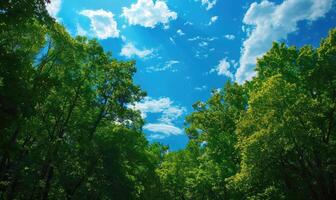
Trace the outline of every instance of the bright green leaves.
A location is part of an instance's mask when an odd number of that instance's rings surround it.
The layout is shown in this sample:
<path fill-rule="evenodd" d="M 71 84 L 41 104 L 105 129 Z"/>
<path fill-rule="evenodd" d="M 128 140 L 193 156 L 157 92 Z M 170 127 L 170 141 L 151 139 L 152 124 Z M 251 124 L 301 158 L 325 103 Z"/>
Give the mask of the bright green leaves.
<path fill-rule="evenodd" d="M 331 30 L 328 37 L 322 41 L 318 49 L 306 45 L 300 49 L 276 43 L 257 63 L 257 76 L 242 85 L 228 82 L 223 89 L 214 92 L 207 102 L 198 102 L 193 105 L 194 111 L 186 119 L 186 131 L 190 139 L 186 149 L 170 153 L 167 147 L 156 143 L 149 145 L 142 132 L 143 120 L 138 112 L 128 107 L 146 94 L 132 80 L 136 70 L 134 61 L 119 61 L 103 50 L 97 41 L 81 37 L 72 38 L 63 26 L 53 22 L 47 14 L 43 0 L 26 1 L 22 0 L 0 2 L 0 108 L 0 199 L 197 199 L 331 199 L 335 198 L 336 144 L 336 30 Z"/>
<path fill-rule="evenodd" d="M 335 68 L 331 69 L 332 56 L 325 58 L 326 54 L 320 53 L 326 45 L 331 49 L 335 48 L 332 42 L 333 30 L 317 51 L 308 46 L 297 51 L 293 48 L 275 45 L 263 58 L 258 61 L 258 77 L 252 81 L 252 85 L 249 90 L 249 99 L 247 113 L 242 115 L 238 123 L 237 132 L 239 140 L 237 147 L 241 154 L 241 171 L 233 177 L 233 184 L 241 188 L 241 192 L 259 199 L 270 192 L 278 197 L 295 198 L 328 198 L 333 195 L 328 188 L 333 187 L 327 177 L 331 175 L 328 169 L 333 156 L 328 153 L 334 149 L 333 145 L 329 144 L 330 140 L 326 138 L 332 128 L 334 131 L 334 105 L 335 93 L 328 85 L 332 85 Z M 334 55 L 332 49 L 329 55 Z"/>
<path fill-rule="evenodd" d="M 211 98 L 206 102 L 198 102 L 193 105 L 195 111 L 186 118 L 187 126 L 186 131 L 190 139 L 189 145 L 185 150 L 175 153 L 168 153 L 159 169 L 159 173 L 164 189 L 171 200 L 183 193 L 185 199 L 329 199 L 336 195 L 334 187 L 335 177 L 335 141 L 336 116 L 335 67 L 335 41 L 336 31 L 331 30 L 328 38 L 324 39 L 317 50 L 310 46 L 305 46 L 299 49 L 281 44 L 274 43 L 272 48 L 257 63 L 257 76 L 252 80 L 242 85 L 227 83 L 224 89 L 219 92 L 214 92 Z"/>

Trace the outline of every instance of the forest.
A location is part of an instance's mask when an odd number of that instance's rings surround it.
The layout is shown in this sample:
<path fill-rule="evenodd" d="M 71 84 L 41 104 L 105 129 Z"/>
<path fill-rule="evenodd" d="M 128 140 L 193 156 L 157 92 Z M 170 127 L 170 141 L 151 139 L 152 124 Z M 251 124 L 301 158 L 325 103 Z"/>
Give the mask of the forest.
<path fill-rule="evenodd" d="M 105 52 L 97 40 L 80 36 L 72 37 L 63 26 L 48 15 L 45 6 L 48 0 L 5 0 L 0 2 L 0 199 L 8 200 L 63 199 L 122 199 L 205 200 L 236 199 L 260 200 L 275 199 L 312 199 L 316 200 L 335 199 L 336 195 L 336 29 L 330 30 L 329 35 L 322 40 L 318 49 L 308 45 L 299 48 L 281 43 L 274 43 L 271 49 L 256 63 L 256 76 L 243 84 L 227 81 L 221 90 L 214 90 L 211 97 L 205 102 L 196 102 L 193 106 L 194 111 L 185 118 L 185 128 L 189 141 L 185 149 L 171 152 L 166 145 L 148 142 L 142 129 L 144 122 L 139 111 L 133 110 L 129 106 L 145 97 L 146 93 L 132 81 L 137 66 L 134 61 L 122 61 L 114 59 L 111 52 Z"/>

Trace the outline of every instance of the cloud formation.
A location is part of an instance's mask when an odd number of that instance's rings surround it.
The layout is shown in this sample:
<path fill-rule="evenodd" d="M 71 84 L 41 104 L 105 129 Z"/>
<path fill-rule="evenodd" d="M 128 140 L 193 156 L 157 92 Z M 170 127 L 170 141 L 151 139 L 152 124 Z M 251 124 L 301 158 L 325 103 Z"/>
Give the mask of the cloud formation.
<path fill-rule="evenodd" d="M 216 22 L 218 20 L 218 16 L 215 16 L 211 17 L 211 18 L 208 24 L 209 26 Z"/>
<path fill-rule="evenodd" d="M 89 18 L 90 19 L 90 23 L 92 34 L 99 39 L 106 39 L 111 37 L 114 38 L 118 38 L 120 32 L 117 27 L 117 23 L 114 19 L 114 16 L 112 12 L 103 10 L 104 9 L 101 9 L 97 10 L 81 10 L 80 14 Z"/>
<path fill-rule="evenodd" d="M 146 118 L 150 114 L 159 114 L 159 116 L 156 123 L 151 123 L 147 124 L 143 127 L 144 129 L 157 134 L 163 134 L 163 137 L 167 137 L 173 135 L 178 135 L 183 133 L 182 129 L 178 128 L 174 123 L 177 119 L 181 117 L 187 110 L 183 107 L 175 105 L 173 101 L 171 101 L 169 97 L 164 97 L 156 99 L 149 97 L 145 97 L 143 101 L 135 103 L 134 105 L 130 106 L 132 109 L 140 111 L 143 118 Z"/>
<path fill-rule="evenodd" d="M 249 31 L 247 39 L 243 43 L 240 61 L 240 66 L 235 75 L 237 82 L 242 84 L 245 80 L 249 80 L 255 75 L 254 68 L 256 62 L 256 58 L 261 57 L 271 46 L 273 41 L 278 41 L 287 38 L 288 34 L 292 33 L 298 30 L 298 22 L 305 20 L 312 21 L 324 16 L 332 7 L 332 0 L 286 0 L 280 4 L 278 4 L 265 0 L 259 3 L 252 3 L 244 16 L 243 23 L 253 29 Z"/>
<path fill-rule="evenodd" d="M 200 0 L 202 4 L 204 6 L 206 6 L 206 10 L 209 10 L 215 6 L 217 2 L 217 0 Z M 198 1 L 199 1 L 199 0 L 195 0 Z"/>
<path fill-rule="evenodd" d="M 61 7 L 61 2 L 62 4 L 61 0 L 51 0 L 53 1 L 49 1 L 51 2 L 46 4 L 46 8 L 50 16 L 54 17 L 55 18 L 56 18 L 59 12 Z"/>
<path fill-rule="evenodd" d="M 178 29 L 177 32 L 177 34 L 181 36 L 185 35 L 185 33 L 180 29 Z"/>
<path fill-rule="evenodd" d="M 170 20 L 174 20 L 177 19 L 177 13 L 170 10 L 169 9 L 165 1 L 159 0 L 155 1 L 151 0 L 139 0 L 134 4 L 132 4 L 129 8 L 125 7 L 123 7 L 122 16 L 123 16 L 127 19 L 129 24 L 132 25 L 139 25 L 144 27 L 153 28 L 158 24 L 162 24 L 166 25 L 168 24 Z"/>
<path fill-rule="evenodd" d="M 169 70 L 173 72 L 176 72 L 177 70 L 173 68 L 173 66 L 180 63 L 179 61 L 175 60 L 171 60 L 167 61 L 163 64 L 155 66 L 149 67 L 145 70 L 148 72 L 156 72 L 165 71 Z"/>
<path fill-rule="evenodd" d="M 152 55 L 153 51 L 153 49 L 143 49 L 141 50 L 137 48 L 131 43 L 127 43 L 122 47 L 120 55 L 129 58 L 136 56 L 142 58 L 148 57 L 148 56 Z"/>
<path fill-rule="evenodd" d="M 217 75 L 223 75 L 234 80 L 234 76 L 230 70 L 232 68 L 232 64 L 234 65 L 233 60 L 231 64 L 229 60 L 228 62 L 228 58 L 224 58 L 218 62 L 220 63 L 209 71 L 211 72 L 209 73 L 215 73 L 216 71 Z"/>
<path fill-rule="evenodd" d="M 226 34 L 228 35 L 224 35 L 224 39 L 225 38 L 229 40 L 234 40 L 235 39 L 235 35 L 231 34 Z"/>
<path fill-rule="evenodd" d="M 152 124 L 154 123 L 151 123 L 144 125 L 143 129 L 155 133 L 163 133 L 161 134 L 153 134 L 154 138 L 150 136 L 151 138 L 156 139 L 162 139 L 168 136 L 173 135 L 179 135 L 183 133 L 183 130 L 175 126 L 167 124 L 160 123 Z"/>

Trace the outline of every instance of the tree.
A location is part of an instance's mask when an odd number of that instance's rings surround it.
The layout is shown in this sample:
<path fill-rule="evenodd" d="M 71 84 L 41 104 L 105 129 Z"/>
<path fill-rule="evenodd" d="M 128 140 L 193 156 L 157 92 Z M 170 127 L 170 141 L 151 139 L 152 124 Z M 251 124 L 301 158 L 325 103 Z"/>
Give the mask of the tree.
<path fill-rule="evenodd" d="M 335 132 L 334 118 L 335 98 L 334 86 L 335 80 L 335 64 L 331 62 L 335 57 L 335 39 L 336 33 L 333 29 L 327 38 L 321 42 L 321 47 L 315 50 L 311 46 L 306 46 L 299 50 L 293 47 L 287 47 L 283 45 L 274 44 L 272 49 L 262 58 L 258 61 L 257 68 L 258 76 L 250 84 L 248 109 L 239 121 L 237 132 L 239 140 L 238 147 L 242 155 L 241 168 L 240 172 L 234 177 L 233 182 L 248 196 L 259 199 L 283 198 L 304 199 L 332 199 L 335 194 L 335 176 L 334 171 L 335 159 L 331 152 L 336 149 L 332 138 Z"/>
<path fill-rule="evenodd" d="M 62 26 L 52 21 L 47 24 L 40 20 L 39 16 L 32 14 L 25 20 L 15 20 L 21 27 L 9 20 L 4 22 L 8 29 L 1 31 L 1 63 L 0 74 L 2 84 L 0 90 L 1 123 L 0 156 L 0 199 L 77 199 L 81 197 L 111 199 L 118 194 L 121 199 L 142 198 L 149 194 L 157 195 L 154 185 L 159 180 L 155 173 L 155 168 L 159 161 L 150 159 L 159 157 L 145 139 L 141 129 L 143 122 L 138 112 L 130 109 L 128 105 L 140 100 L 145 94 L 139 87 L 133 84 L 133 75 L 136 70 L 134 61 L 121 62 L 113 58 L 110 53 L 105 53 L 96 40 L 89 40 L 84 37 L 72 38 Z M 3 12 L 8 15 L 14 7 L 24 8 L 23 2 L 9 3 L 9 8 Z M 40 6 L 33 3 L 32 6 Z"/>

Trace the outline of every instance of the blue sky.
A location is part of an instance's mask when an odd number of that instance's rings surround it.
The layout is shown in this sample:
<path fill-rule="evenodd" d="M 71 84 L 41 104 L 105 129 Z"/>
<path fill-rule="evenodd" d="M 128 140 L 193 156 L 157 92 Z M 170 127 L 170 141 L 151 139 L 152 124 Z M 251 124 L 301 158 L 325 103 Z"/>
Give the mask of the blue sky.
<path fill-rule="evenodd" d="M 188 140 L 184 132 L 184 117 L 192 112 L 192 104 L 199 100 L 204 101 L 210 97 L 212 90 L 220 88 L 229 80 L 241 83 L 253 77 L 256 58 L 262 56 L 271 46 L 273 41 L 285 42 L 290 45 L 302 46 L 307 43 L 317 47 L 321 38 L 327 36 L 328 30 L 335 27 L 336 21 L 335 3 L 331 0 L 271 0 L 265 1 L 245 0 L 110 0 L 51 0 L 52 3 L 47 6 L 49 13 L 62 23 L 73 36 L 84 35 L 90 38 L 97 38 L 105 50 L 112 52 L 113 56 L 121 60 L 136 60 L 137 71 L 134 82 L 149 94 L 143 101 L 135 104 L 132 108 L 140 110 L 146 121 L 144 131 L 149 141 L 156 141 L 169 145 L 172 150 L 184 148 Z"/>

